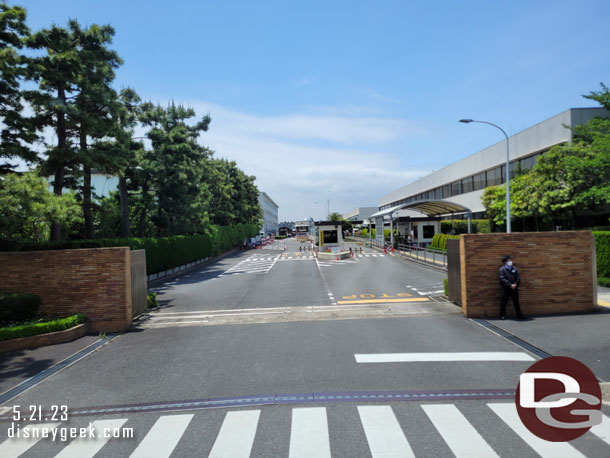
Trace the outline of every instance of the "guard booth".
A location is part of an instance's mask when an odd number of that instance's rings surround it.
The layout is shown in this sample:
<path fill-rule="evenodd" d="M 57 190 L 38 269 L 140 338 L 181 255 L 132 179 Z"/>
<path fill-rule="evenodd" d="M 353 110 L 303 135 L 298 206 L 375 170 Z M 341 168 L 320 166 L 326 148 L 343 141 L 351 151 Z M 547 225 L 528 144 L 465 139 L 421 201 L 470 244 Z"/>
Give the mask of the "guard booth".
<path fill-rule="evenodd" d="M 318 247 L 320 252 L 341 252 L 343 245 L 343 223 L 339 221 L 322 221 L 314 223 L 318 230 Z"/>

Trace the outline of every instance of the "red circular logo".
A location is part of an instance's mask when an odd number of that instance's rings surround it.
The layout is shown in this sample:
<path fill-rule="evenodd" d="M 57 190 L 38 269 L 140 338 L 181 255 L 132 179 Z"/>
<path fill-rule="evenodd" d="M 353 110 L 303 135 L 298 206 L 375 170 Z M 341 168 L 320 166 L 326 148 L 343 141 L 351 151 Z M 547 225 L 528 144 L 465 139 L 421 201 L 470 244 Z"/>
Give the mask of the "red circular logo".
<path fill-rule="evenodd" d="M 593 426 L 601 422 L 601 391 L 600 386 L 593 372 L 581 362 L 572 358 L 560 356 L 554 356 L 538 361 L 520 376 L 520 382 L 516 391 L 516 407 L 523 424 L 535 435 L 547 441 L 558 442 L 570 441 L 583 435 Z"/>

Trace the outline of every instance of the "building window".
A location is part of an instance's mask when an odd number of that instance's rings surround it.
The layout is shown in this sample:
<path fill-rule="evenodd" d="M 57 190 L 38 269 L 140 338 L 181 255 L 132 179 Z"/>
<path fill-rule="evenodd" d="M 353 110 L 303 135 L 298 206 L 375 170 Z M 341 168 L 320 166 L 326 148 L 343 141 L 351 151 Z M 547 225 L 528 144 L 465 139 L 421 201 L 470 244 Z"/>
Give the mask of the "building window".
<path fill-rule="evenodd" d="M 486 176 L 484 172 L 474 176 L 473 179 L 474 185 L 473 190 L 477 190 L 484 189 L 486 186 Z"/>
<path fill-rule="evenodd" d="M 521 169 L 522 171 L 531 170 L 536 162 L 537 156 L 531 156 L 529 157 L 521 160 L 520 163 Z"/>
<path fill-rule="evenodd" d="M 451 196 L 455 196 L 461 194 L 461 185 L 459 181 L 451 184 Z"/>
<path fill-rule="evenodd" d="M 467 193 L 473 191 L 473 179 L 474 178 L 471 177 L 464 179 L 461 181 L 462 189 L 462 193 Z"/>
<path fill-rule="evenodd" d="M 486 176 L 487 186 L 493 186 L 498 185 L 502 183 L 502 179 L 501 172 L 502 174 L 502 169 L 501 167 L 497 167 L 493 169 L 488 171 L 487 172 Z"/>
<path fill-rule="evenodd" d="M 433 238 L 435 233 L 434 229 L 434 225 L 424 225 L 423 228 L 423 238 L 426 239 L 431 239 Z"/>
<path fill-rule="evenodd" d="M 515 161 L 515 162 L 510 163 L 510 179 L 513 179 L 518 174 L 520 170 L 519 161 Z"/>
<path fill-rule="evenodd" d="M 442 198 L 447 198 L 451 197 L 451 185 L 444 185 L 442 188 Z"/>
<path fill-rule="evenodd" d="M 434 190 L 435 195 L 434 197 L 437 201 L 438 200 L 442 199 L 442 189 L 443 188 L 439 187 Z"/>

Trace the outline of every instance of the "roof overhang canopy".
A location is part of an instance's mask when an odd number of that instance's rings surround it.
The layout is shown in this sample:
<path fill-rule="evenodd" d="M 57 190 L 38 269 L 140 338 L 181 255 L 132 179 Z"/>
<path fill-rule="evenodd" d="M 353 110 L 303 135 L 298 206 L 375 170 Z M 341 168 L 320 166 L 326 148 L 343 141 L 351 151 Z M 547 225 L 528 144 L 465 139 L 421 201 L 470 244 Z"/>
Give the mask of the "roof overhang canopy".
<path fill-rule="evenodd" d="M 457 203 L 444 200 L 426 200 L 407 203 L 396 206 L 375 213 L 369 218 L 382 217 L 393 214 L 397 211 L 407 209 L 415 210 L 425 214 L 430 217 L 438 216 L 455 213 L 471 213 L 470 209 Z"/>

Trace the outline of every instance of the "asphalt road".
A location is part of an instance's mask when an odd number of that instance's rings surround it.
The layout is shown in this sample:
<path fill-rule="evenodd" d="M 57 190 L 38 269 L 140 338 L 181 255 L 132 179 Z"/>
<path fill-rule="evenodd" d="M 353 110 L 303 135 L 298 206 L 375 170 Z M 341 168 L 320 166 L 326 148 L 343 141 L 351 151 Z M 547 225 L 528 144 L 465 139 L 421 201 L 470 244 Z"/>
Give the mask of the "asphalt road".
<path fill-rule="evenodd" d="M 299 243 L 286 242 L 286 249 L 251 250 L 234 254 L 186 276 L 156 287 L 163 307 L 132 329 L 0 407 L 0 456 L 46 456 L 111 457 L 133 456 L 322 457 L 414 456 L 421 457 L 470 456 L 532 457 L 537 456 L 610 456 L 610 430 L 602 438 L 590 432 L 578 440 L 556 446 L 535 442 L 514 419 L 514 393 L 520 374 L 539 358 L 463 316 L 456 307 L 440 299 L 444 274 L 368 250 L 346 261 L 319 261 L 299 249 Z M 39 404 L 46 411 L 53 405 L 68 405 L 69 416 L 59 427 L 97 427 L 133 428 L 133 438 L 26 442 L 7 438 L 12 412 L 3 410 L 17 406 L 24 412 Z M 492 355 L 482 361 L 457 361 L 454 356 L 478 354 Z M 549 338 L 539 344 L 557 345 L 557 339 Z M 542 332 L 532 328 L 532 340 Z M 595 357 L 607 360 L 600 352 Z"/>

